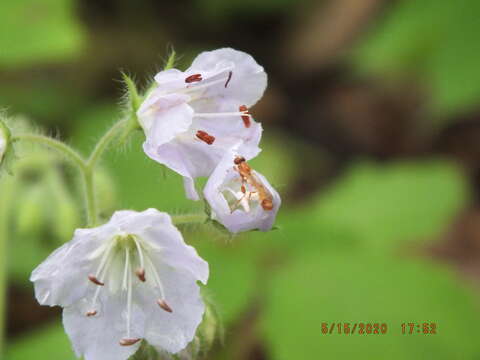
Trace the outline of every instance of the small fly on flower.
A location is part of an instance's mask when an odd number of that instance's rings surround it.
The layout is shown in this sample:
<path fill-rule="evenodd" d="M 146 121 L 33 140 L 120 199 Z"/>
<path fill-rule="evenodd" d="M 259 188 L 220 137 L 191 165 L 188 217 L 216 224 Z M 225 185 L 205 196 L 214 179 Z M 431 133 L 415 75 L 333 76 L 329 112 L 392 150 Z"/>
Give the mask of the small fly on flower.
<path fill-rule="evenodd" d="M 273 210 L 273 195 L 269 192 L 258 178 L 252 171 L 252 169 L 246 161 L 244 157 L 238 156 L 234 160 L 234 168 L 239 174 L 242 182 L 241 191 L 244 194 L 242 198 L 238 201 L 236 205 L 232 210 L 232 213 L 238 205 L 245 199 L 250 200 L 253 194 L 257 196 L 261 205 L 264 210 L 269 211 Z M 251 186 L 257 191 L 251 192 L 253 191 L 247 192 L 247 185 Z"/>

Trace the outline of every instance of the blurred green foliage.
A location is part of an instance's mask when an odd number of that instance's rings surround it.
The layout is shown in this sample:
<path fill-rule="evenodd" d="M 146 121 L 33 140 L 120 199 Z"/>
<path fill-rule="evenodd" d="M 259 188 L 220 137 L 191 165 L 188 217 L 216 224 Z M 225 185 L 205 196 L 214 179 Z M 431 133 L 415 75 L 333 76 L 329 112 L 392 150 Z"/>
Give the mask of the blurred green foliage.
<path fill-rule="evenodd" d="M 48 62 L 62 60 L 80 54 L 84 41 L 84 35 L 80 25 L 73 12 L 75 2 L 71 0 L 21 0 L 17 1 L 0 1 L 0 68 L 25 66 L 42 62 Z"/>
<path fill-rule="evenodd" d="M 381 17 L 369 36 L 362 41 L 354 57 L 357 67 L 363 72 L 399 77 L 404 76 L 419 80 L 425 85 L 432 98 L 432 109 L 438 114 L 450 114 L 469 110 L 477 105 L 480 98 L 480 71 L 478 67 L 480 60 L 480 44 L 477 37 L 480 32 L 480 23 L 477 18 L 480 11 L 480 3 L 475 0 L 452 1 L 448 0 L 405 0 L 394 2 L 387 7 L 385 16 Z"/>

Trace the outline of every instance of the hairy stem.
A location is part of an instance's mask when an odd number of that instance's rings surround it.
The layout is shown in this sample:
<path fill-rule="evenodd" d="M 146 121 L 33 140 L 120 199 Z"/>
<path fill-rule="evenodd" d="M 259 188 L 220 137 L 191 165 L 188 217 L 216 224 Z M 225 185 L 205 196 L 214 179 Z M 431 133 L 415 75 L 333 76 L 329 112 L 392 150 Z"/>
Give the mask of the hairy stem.
<path fill-rule="evenodd" d="M 13 142 L 18 141 L 28 141 L 41 144 L 55 150 L 59 153 L 63 155 L 75 165 L 82 171 L 86 168 L 86 163 L 82 156 L 70 147 L 62 142 L 46 136 L 37 134 L 17 134 L 12 139 Z"/>
<path fill-rule="evenodd" d="M 176 225 L 200 223 L 204 223 L 207 219 L 207 217 L 204 213 L 200 213 L 198 214 L 190 214 L 178 215 L 172 216 L 173 223 Z"/>
<path fill-rule="evenodd" d="M 5 350 L 4 333 L 6 318 L 6 312 L 7 282 L 7 262 L 8 254 L 7 256 L 8 246 L 7 242 L 8 238 L 8 219 L 9 221 L 8 213 L 9 213 L 15 190 L 15 181 L 9 177 L 4 177 L 0 183 L 2 189 L 0 205 L 0 358 L 3 358 Z"/>
<path fill-rule="evenodd" d="M 124 126 L 126 125 L 127 121 L 125 120 L 121 120 L 114 124 L 104 135 L 98 142 L 96 145 L 87 162 L 87 168 L 93 169 L 98 161 L 101 157 L 108 146 L 111 142 L 116 136 L 118 131 Z"/>

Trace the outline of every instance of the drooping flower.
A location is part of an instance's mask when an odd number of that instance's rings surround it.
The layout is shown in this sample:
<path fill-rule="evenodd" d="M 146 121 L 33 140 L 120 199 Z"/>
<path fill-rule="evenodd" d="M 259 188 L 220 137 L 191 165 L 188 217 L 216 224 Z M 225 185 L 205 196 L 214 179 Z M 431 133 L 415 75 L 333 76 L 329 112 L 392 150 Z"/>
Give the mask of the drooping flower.
<path fill-rule="evenodd" d="M 64 307 L 63 318 L 64 327 L 72 342 L 77 356 L 83 356 L 87 360 L 124 360 L 137 351 L 141 338 L 160 350 L 176 353 L 182 350 L 193 338 L 196 330 L 202 319 L 205 307 L 196 280 L 206 283 L 208 278 L 208 264 L 198 256 L 194 248 L 185 244 L 181 234 L 173 224 L 169 215 L 153 208 L 142 212 L 128 211 L 117 211 L 108 223 L 93 229 L 77 229 L 72 240 L 58 249 L 33 271 L 31 279 L 34 283 L 36 297 L 40 304 L 53 306 L 58 305 Z"/>
<path fill-rule="evenodd" d="M 194 186 L 194 178 L 202 176 L 209 176 L 229 148 L 237 147 L 246 159 L 254 158 L 260 151 L 259 144 L 262 131 L 261 125 L 254 121 L 249 110 L 262 96 L 267 84 L 267 76 L 263 68 L 248 54 L 229 48 L 200 53 L 186 71 L 171 69 L 158 73 L 155 77 L 158 86 L 147 97 L 140 107 L 137 113 L 140 123 L 146 134 L 146 140 L 143 146 L 145 153 L 154 160 L 165 165 L 183 176 L 187 196 L 197 201 L 198 195 Z"/>
<path fill-rule="evenodd" d="M 204 189 L 204 196 L 211 209 L 213 219 L 219 222 L 233 233 L 257 229 L 267 231 L 271 229 L 281 204 L 281 199 L 278 193 L 269 183 L 264 176 L 251 168 L 243 156 L 238 155 L 234 150 L 225 155 L 225 156 L 209 178 Z"/>

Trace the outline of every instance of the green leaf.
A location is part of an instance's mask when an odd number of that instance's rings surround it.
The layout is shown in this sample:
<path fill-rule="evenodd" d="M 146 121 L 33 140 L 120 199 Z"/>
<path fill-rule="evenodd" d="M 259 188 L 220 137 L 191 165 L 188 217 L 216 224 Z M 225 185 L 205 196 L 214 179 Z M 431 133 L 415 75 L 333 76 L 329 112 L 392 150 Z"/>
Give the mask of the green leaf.
<path fill-rule="evenodd" d="M 460 282 L 450 269 L 436 264 L 398 258 L 325 254 L 317 252 L 299 258 L 284 269 L 273 282 L 269 302 L 265 308 L 267 313 L 262 326 L 271 356 L 278 360 L 327 358 L 350 359 L 354 355 L 356 359 L 475 359 L 480 351 L 476 328 L 480 319 L 473 291 Z M 338 334 L 322 334 L 323 322 L 332 323 L 366 323 L 386 323 L 388 328 L 387 333 L 382 335 Z M 426 335 L 416 332 L 411 335 L 401 335 L 401 323 L 419 323 L 428 322 L 437 324 L 437 335 Z"/>
<path fill-rule="evenodd" d="M 472 109 L 480 100 L 480 70 L 477 65 L 480 61 L 480 45 L 477 38 L 480 28 L 477 14 L 480 10 L 480 3 L 475 0 L 462 0 L 458 2 L 447 0 L 427 0 L 421 1 L 408 0 L 393 3 L 379 22 L 354 53 L 354 63 L 361 72 L 378 74 L 389 77 L 404 78 L 405 73 L 412 80 L 420 82 L 431 94 L 433 110 L 438 114 L 447 115 Z"/>
<path fill-rule="evenodd" d="M 67 336 L 64 331 L 59 320 L 56 325 L 44 326 L 44 327 L 24 335 L 17 340 L 9 342 L 7 348 L 6 359 L 11 360 L 23 360 L 27 359 L 42 360 L 58 359 L 67 360 L 74 360 L 76 359 Z"/>
<path fill-rule="evenodd" d="M 70 0 L 22 0 L 18 1 L 0 1 L 0 67 L 16 67 L 41 62 L 62 60 L 79 55 L 83 44 L 83 31 L 74 16 L 74 2 Z"/>
<path fill-rule="evenodd" d="M 412 244 L 418 245 L 427 243 L 443 231 L 466 202 L 468 194 L 464 180 L 457 168 L 448 161 L 401 162 L 388 165 L 377 165 L 369 163 L 357 164 L 347 171 L 345 175 L 317 197 L 313 199 L 310 206 L 293 212 L 282 214 L 278 223 L 282 229 L 278 234 L 269 234 L 292 250 L 301 251 L 321 248 L 336 251 L 345 251 L 360 250 L 370 252 L 389 253 Z"/>

